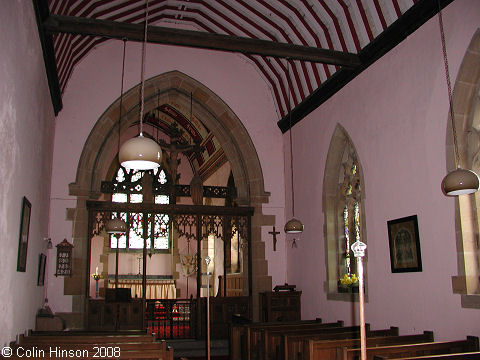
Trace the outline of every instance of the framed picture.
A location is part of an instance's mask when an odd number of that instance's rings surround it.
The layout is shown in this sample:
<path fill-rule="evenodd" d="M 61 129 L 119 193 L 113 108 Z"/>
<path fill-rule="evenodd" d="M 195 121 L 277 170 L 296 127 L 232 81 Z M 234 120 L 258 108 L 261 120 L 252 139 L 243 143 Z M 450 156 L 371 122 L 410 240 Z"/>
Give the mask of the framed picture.
<path fill-rule="evenodd" d="M 26 197 L 23 197 L 22 208 L 21 213 L 20 228 L 19 243 L 17 263 L 17 271 L 24 272 L 26 271 L 27 254 L 29 233 L 29 227 L 31 211 L 31 204 Z"/>
<path fill-rule="evenodd" d="M 46 255 L 42 253 L 39 256 L 39 261 L 38 274 L 37 285 L 39 286 L 43 286 L 44 284 L 45 273 L 46 261 Z"/>
<path fill-rule="evenodd" d="M 417 215 L 414 215 L 393 220 L 387 221 L 390 250 L 391 269 L 392 273 L 407 272 L 422 272 L 422 266 L 418 226 Z"/>

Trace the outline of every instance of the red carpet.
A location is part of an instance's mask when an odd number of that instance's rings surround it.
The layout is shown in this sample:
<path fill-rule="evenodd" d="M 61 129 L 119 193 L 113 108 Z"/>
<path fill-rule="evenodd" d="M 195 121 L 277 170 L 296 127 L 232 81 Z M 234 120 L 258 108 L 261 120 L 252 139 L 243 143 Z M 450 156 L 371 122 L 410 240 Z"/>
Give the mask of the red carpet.
<path fill-rule="evenodd" d="M 165 326 L 156 324 L 153 322 L 147 324 L 147 331 L 150 333 L 155 333 L 157 339 L 184 339 L 193 338 L 194 333 L 191 333 L 189 325 L 175 326 L 177 325 L 171 326 Z"/>

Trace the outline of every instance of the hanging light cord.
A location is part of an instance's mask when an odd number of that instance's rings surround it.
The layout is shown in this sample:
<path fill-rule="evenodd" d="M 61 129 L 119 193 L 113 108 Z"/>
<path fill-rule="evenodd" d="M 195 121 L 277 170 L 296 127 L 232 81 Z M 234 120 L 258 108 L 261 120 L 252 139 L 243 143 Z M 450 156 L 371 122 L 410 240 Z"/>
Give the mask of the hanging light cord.
<path fill-rule="evenodd" d="M 157 109 L 156 130 L 156 134 L 157 144 L 159 141 L 159 134 L 160 116 L 160 102 L 159 98 L 160 94 L 161 93 L 157 92 Z"/>
<path fill-rule="evenodd" d="M 294 211 L 295 207 L 294 202 L 294 174 L 293 176 L 294 171 L 293 166 L 293 155 L 292 134 L 292 116 L 291 95 L 290 73 L 290 68 L 288 58 L 287 61 L 287 66 L 288 80 L 287 78 L 289 92 L 288 93 L 289 118 L 289 122 L 290 130 L 289 128 L 290 148 L 290 157 L 291 173 L 291 177 L 292 199 L 292 217 L 294 217 Z"/>
<path fill-rule="evenodd" d="M 142 57 L 141 80 L 141 98 L 140 121 L 140 135 L 143 135 L 143 123 L 144 103 L 144 87 L 145 79 L 144 81 L 145 73 L 145 63 L 146 45 L 147 39 L 148 17 L 148 0 L 146 0 L 145 26 L 144 33 L 144 40 L 142 44 Z"/>
<path fill-rule="evenodd" d="M 448 96 L 450 109 L 450 116 L 452 128 L 454 145 L 455 164 L 456 168 L 459 166 L 459 154 L 458 149 L 457 136 L 455 122 L 453 105 L 452 96 L 452 92 L 447 54 L 445 37 L 444 30 L 442 12 L 440 0 L 438 0 L 438 4 L 439 8 L 438 16 L 440 29 L 441 40 L 443 55 L 446 79 L 448 92 Z"/>
<path fill-rule="evenodd" d="M 190 92 L 190 122 L 192 125 L 193 127 L 193 94 L 194 93 Z M 192 134 L 191 138 L 192 142 L 192 145 L 194 145 L 194 139 Z"/>
<path fill-rule="evenodd" d="M 119 115 L 118 128 L 118 139 L 117 150 L 117 154 L 119 154 L 120 150 L 120 139 L 121 133 L 120 128 L 121 124 L 122 112 L 123 99 L 124 83 L 125 60 L 126 43 L 127 39 L 125 37 L 123 40 L 123 52 L 122 71 L 121 84 L 120 105 Z"/>

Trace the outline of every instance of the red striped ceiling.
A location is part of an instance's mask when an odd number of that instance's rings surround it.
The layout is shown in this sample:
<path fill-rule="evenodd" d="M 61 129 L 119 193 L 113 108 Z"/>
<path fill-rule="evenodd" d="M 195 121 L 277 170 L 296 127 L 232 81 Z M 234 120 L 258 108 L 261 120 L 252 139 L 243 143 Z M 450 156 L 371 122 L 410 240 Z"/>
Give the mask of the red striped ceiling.
<path fill-rule="evenodd" d="M 348 52 L 357 53 L 404 13 L 419 0 L 219 0 L 149 0 L 149 24 L 161 26 L 172 24 L 185 24 L 205 32 L 232 35 Z M 279 118 L 283 117 L 293 105 L 297 105 L 339 69 L 335 66 L 301 61 L 291 61 L 287 67 L 287 60 L 253 55 L 241 55 L 246 57 L 261 75 L 271 90 L 276 106 Z M 134 23 L 143 23 L 145 14 L 145 0 L 49 0 L 50 12 L 57 15 L 65 15 Z M 76 35 L 61 34 L 54 36 L 54 46 L 61 91 L 63 92 L 76 64 L 95 46 L 107 39 Z M 292 106 L 289 106 L 288 81 L 289 77 L 292 91 L 291 100 Z"/>

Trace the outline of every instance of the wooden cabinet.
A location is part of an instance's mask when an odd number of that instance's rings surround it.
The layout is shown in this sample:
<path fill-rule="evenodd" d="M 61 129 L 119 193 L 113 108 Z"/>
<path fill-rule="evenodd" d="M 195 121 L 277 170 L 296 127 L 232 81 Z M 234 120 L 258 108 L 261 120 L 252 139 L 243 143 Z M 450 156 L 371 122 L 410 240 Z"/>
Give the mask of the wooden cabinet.
<path fill-rule="evenodd" d="M 260 319 L 262 322 L 283 321 L 296 321 L 301 319 L 301 291 L 275 291 L 273 292 L 266 292 L 260 293 Z"/>

